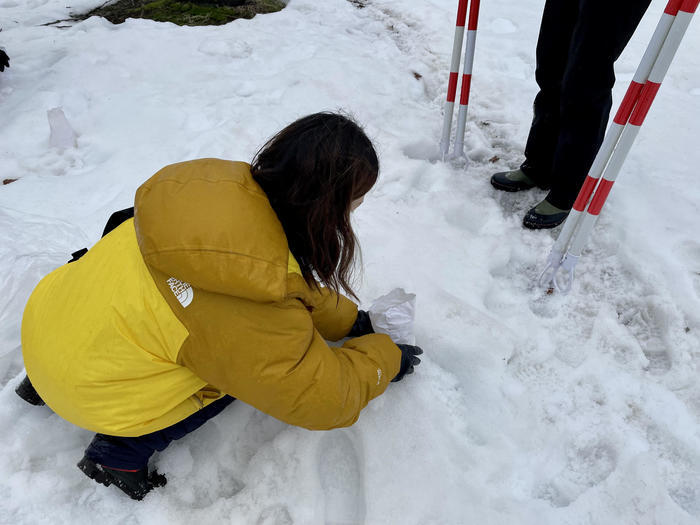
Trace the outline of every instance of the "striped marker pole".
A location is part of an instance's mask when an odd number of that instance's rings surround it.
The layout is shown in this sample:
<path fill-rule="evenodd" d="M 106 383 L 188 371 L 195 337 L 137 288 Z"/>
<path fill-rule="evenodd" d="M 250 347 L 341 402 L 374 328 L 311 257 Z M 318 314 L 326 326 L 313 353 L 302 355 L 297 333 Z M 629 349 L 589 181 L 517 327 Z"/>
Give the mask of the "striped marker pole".
<path fill-rule="evenodd" d="M 455 32 L 448 85 L 447 96 L 444 111 L 443 129 L 440 147 L 443 161 L 447 158 L 449 152 L 451 128 L 458 80 L 461 53 L 465 28 L 468 0 L 459 0 Z"/>
<path fill-rule="evenodd" d="M 455 156 L 464 157 L 464 141 L 467 113 L 470 91 L 473 66 L 480 4 L 480 0 L 471 0 L 467 30 L 467 38 L 462 77 L 460 101 L 454 150 Z"/>
<path fill-rule="evenodd" d="M 670 0 L 658 24 L 612 123 L 609 128 L 576 200 L 548 257 L 546 266 L 540 277 L 540 285 L 549 287 L 553 285 L 562 292 L 570 290 L 573 278 L 572 258 L 568 258 L 565 272 L 572 278 L 564 284 L 555 279 L 573 235 L 596 187 L 606 165 L 610 159 L 617 143 L 645 84 L 678 12 L 683 0 Z"/>
<path fill-rule="evenodd" d="M 574 270 L 584 246 L 636 137 L 675 55 L 682 39 L 699 4 L 700 0 L 670 0 L 608 132 L 563 228 L 549 255 L 546 267 L 540 277 L 540 284 L 568 293 L 573 283 Z M 557 275 L 560 269 L 564 270 L 565 279 L 561 280 Z"/>

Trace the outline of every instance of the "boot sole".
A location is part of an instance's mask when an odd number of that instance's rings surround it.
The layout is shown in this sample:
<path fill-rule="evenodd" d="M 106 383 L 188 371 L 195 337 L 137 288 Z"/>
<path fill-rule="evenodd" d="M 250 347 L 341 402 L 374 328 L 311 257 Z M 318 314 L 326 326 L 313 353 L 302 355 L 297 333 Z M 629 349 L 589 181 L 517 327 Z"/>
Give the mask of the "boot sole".
<path fill-rule="evenodd" d="M 141 501 L 150 490 L 150 489 L 142 493 L 137 493 L 132 490 L 125 484 L 119 480 L 111 477 L 96 465 L 98 464 L 84 457 L 77 465 L 78 468 L 91 479 L 107 487 L 113 485 L 119 489 L 132 499 L 139 501 Z"/>
<path fill-rule="evenodd" d="M 535 222 L 527 220 L 527 216 L 523 221 L 523 224 L 526 228 L 535 230 L 546 229 L 551 229 L 556 227 L 562 224 L 566 220 L 567 216 L 564 216 L 562 219 L 552 223 L 547 223 Z"/>
<path fill-rule="evenodd" d="M 502 184 L 498 182 L 491 179 L 491 185 L 496 189 L 501 191 L 510 192 L 516 192 L 529 190 L 534 188 L 536 186 L 520 186 L 516 184 L 510 185 L 512 184 Z"/>
<path fill-rule="evenodd" d="M 112 484 L 112 480 L 109 479 L 103 471 L 99 469 L 95 463 L 85 458 L 83 458 L 77 465 L 78 468 L 91 479 L 107 487 L 108 487 Z"/>

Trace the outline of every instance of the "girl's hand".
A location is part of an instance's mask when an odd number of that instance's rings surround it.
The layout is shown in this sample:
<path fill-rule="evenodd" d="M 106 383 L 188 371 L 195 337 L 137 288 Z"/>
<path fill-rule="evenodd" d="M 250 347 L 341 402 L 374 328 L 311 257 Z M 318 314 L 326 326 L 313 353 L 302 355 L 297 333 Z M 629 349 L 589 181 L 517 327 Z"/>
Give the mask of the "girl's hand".
<path fill-rule="evenodd" d="M 414 373 L 414 367 L 420 364 L 421 360 L 416 356 L 423 353 L 423 351 L 420 347 L 406 344 L 397 344 L 402 353 L 400 369 L 399 372 L 392 382 L 398 382 L 406 375 Z"/>
<path fill-rule="evenodd" d="M 374 333 L 374 330 L 372 326 L 368 312 L 360 310 L 358 310 L 357 318 L 350 331 L 348 334 L 348 337 L 358 337 L 369 334 Z"/>

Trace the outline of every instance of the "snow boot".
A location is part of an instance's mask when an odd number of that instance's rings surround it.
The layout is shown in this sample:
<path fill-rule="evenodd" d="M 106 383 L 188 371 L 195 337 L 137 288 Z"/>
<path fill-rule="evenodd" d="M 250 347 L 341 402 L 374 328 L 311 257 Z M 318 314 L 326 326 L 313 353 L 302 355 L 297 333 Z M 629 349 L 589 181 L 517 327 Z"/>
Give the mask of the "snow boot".
<path fill-rule="evenodd" d="M 501 191 L 514 192 L 531 189 L 537 185 L 520 169 L 510 171 L 495 173 L 491 178 L 491 183 L 493 187 Z"/>
<path fill-rule="evenodd" d="M 93 461 L 84 456 L 77 465 L 80 470 L 85 473 L 88 477 L 105 486 L 114 485 L 125 493 L 131 498 L 135 500 L 141 500 L 155 487 L 160 487 L 166 485 L 167 479 L 162 475 L 154 471 L 148 474 L 147 467 L 136 470 L 126 470 L 106 467 Z"/>
<path fill-rule="evenodd" d="M 569 211 L 554 206 L 545 199 L 536 206 L 530 209 L 525 216 L 523 220 L 523 225 L 530 229 L 546 229 L 553 228 L 561 224 L 567 218 Z"/>
<path fill-rule="evenodd" d="M 45 405 L 45 403 L 38 394 L 34 388 L 28 377 L 26 374 L 24 378 L 15 391 L 18 396 L 28 403 L 35 406 L 40 406 Z"/>

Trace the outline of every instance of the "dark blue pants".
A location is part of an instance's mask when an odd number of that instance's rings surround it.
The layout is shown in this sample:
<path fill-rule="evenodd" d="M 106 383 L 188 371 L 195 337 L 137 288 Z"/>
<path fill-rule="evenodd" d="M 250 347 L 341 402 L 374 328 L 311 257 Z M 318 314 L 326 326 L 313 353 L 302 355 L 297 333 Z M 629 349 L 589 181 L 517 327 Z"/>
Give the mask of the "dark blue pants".
<path fill-rule="evenodd" d="M 136 437 L 122 437 L 96 434 L 85 452 L 85 456 L 95 462 L 108 467 L 126 470 L 139 470 L 147 466 L 149 459 L 155 451 L 162 451 L 173 441 L 181 438 L 200 427 L 207 421 L 217 415 L 236 399 L 230 396 L 225 396 L 191 415 L 187 418 L 167 428 L 148 434 Z"/>
<path fill-rule="evenodd" d="M 537 47 L 536 80 L 540 89 L 534 102 L 534 116 L 525 151 L 526 160 L 520 168 L 542 188 L 551 190 L 546 199 L 553 205 L 563 209 L 571 208 L 604 137 L 612 102 L 612 90 L 615 80 L 613 65 L 624 49 L 649 5 L 650 0 L 546 0 Z"/>

